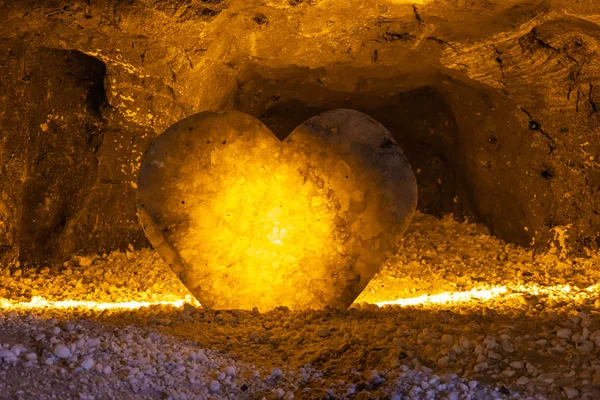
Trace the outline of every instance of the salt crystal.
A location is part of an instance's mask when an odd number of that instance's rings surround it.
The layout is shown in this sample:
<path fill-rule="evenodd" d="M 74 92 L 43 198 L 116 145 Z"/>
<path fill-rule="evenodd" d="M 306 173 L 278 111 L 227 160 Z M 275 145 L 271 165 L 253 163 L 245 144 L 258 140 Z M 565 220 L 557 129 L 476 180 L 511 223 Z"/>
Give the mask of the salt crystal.
<path fill-rule="evenodd" d="M 88 257 L 77 257 L 77 261 L 80 266 L 85 267 L 92 265 L 92 259 Z"/>
<path fill-rule="evenodd" d="M 383 380 L 379 375 L 377 370 L 371 370 L 369 373 L 368 379 L 368 383 L 372 385 L 376 385 L 380 384 Z"/>
<path fill-rule="evenodd" d="M 329 329 L 330 328 L 322 328 L 317 332 L 317 336 L 320 337 L 324 337 L 328 336 L 330 332 Z"/>
<path fill-rule="evenodd" d="M 444 334 L 441 338 L 441 342 L 447 346 L 452 346 L 454 343 L 454 338 L 453 336 L 448 334 Z"/>
<path fill-rule="evenodd" d="M 217 380 L 213 380 L 212 382 L 211 380 L 210 387 L 209 385 L 211 391 L 214 392 L 218 392 L 220 389 L 220 384 Z"/>
<path fill-rule="evenodd" d="M 16 362 L 18 358 L 17 357 L 12 351 L 8 350 L 0 350 L 0 360 L 4 360 L 6 362 Z"/>
<path fill-rule="evenodd" d="M 565 387 L 562 388 L 564 393 L 568 399 L 573 399 L 578 397 L 579 396 L 579 392 L 577 389 L 565 386 Z"/>
<path fill-rule="evenodd" d="M 593 343 L 590 341 L 585 340 L 581 342 L 581 343 L 577 348 L 579 352 L 586 354 L 591 352 L 592 351 L 594 347 L 594 343 Z"/>
<path fill-rule="evenodd" d="M 25 352 L 26 350 L 27 349 L 23 346 L 19 344 L 12 346 L 11 351 L 16 355 L 14 356 L 19 357 L 21 353 Z"/>
<path fill-rule="evenodd" d="M 71 351 L 66 346 L 62 345 L 59 345 L 55 348 L 54 353 L 58 358 L 69 358 L 71 355 Z"/>
<path fill-rule="evenodd" d="M 281 369 L 277 368 L 276 368 L 272 370 L 271 377 L 275 378 L 279 378 L 283 376 Z"/>
<path fill-rule="evenodd" d="M 81 364 L 81 367 L 85 369 L 86 370 L 90 370 L 94 365 L 94 360 L 90 358 L 86 358 Z"/>
<path fill-rule="evenodd" d="M 522 376 L 515 382 L 519 385 L 524 385 L 528 383 L 529 383 L 529 378 L 525 376 Z"/>
<path fill-rule="evenodd" d="M 458 400 L 459 398 L 460 393 L 457 391 L 451 391 L 448 396 L 448 400 Z"/>
<path fill-rule="evenodd" d="M 302 328 L 304 326 L 304 322 L 302 320 L 298 319 L 295 319 L 291 326 L 292 328 L 293 329 L 298 330 Z"/>
<path fill-rule="evenodd" d="M 571 329 L 565 328 L 561 329 L 559 329 L 556 333 L 557 336 L 561 338 L 565 338 L 565 339 L 570 337 L 572 332 Z"/>

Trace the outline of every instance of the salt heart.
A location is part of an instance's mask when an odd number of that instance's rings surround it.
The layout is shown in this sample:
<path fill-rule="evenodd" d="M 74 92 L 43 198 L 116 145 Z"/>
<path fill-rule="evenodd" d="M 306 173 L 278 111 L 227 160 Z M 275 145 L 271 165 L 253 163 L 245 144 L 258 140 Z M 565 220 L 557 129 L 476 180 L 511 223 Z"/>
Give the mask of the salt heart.
<path fill-rule="evenodd" d="M 193 115 L 173 125 L 151 142 L 142 159 L 137 194 L 138 214 L 149 241 L 204 307 L 223 309 L 270 309 L 283 305 L 293 309 L 347 308 L 357 297 L 397 246 L 415 211 L 417 200 L 416 181 L 408 161 L 386 128 L 368 116 L 355 110 L 340 109 L 327 112 L 307 120 L 282 141 L 278 140 L 266 126 L 252 116 L 236 111 L 208 112 Z"/>

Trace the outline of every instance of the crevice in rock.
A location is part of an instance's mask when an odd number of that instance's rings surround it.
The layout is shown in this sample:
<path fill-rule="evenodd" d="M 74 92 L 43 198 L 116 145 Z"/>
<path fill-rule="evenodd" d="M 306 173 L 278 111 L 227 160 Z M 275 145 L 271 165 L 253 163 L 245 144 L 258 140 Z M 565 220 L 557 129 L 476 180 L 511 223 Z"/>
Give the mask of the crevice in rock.
<path fill-rule="evenodd" d="M 548 154 L 551 155 L 556 149 L 557 144 L 555 139 L 549 135 L 542 129 L 541 125 L 538 121 L 534 119 L 530 112 L 529 112 L 521 106 L 521 110 L 528 116 L 530 120 L 529 127 L 532 131 L 536 131 L 543 135 L 547 139 L 551 142 L 548 144 L 549 150 Z"/>
<path fill-rule="evenodd" d="M 598 111 L 598 107 L 596 103 L 593 98 L 593 90 L 594 88 L 593 83 L 590 82 L 589 85 L 588 99 L 590 104 L 592 108 L 592 113 L 591 111 L 590 116 L 594 114 Z"/>
<path fill-rule="evenodd" d="M 456 51 L 455 47 L 447 41 L 436 37 L 430 36 L 426 37 L 427 40 L 431 40 L 435 42 L 449 47 L 453 50 Z"/>
<path fill-rule="evenodd" d="M 424 21 L 418 10 L 417 6 L 414 4 L 413 4 L 412 8 L 416 19 L 419 23 L 423 23 Z"/>
<path fill-rule="evenodd" d="M 103 62 L 80 52 L 41 48 L 27 55 L 26 64 L 30 66 L 27 72 L 31 77 L 26 95 L 33 107 L 27 109 L 28 118 L 31 122 L 29 129 L 30 141 L 27 171 L 27 178 L 24 183 L 22 198 L 23 209 L 19 228 L 20 262 L 35 266 L 48 260 L 61 260 L 66 249 L 74 238 L 68 233 L 74 220 L 84 206 L 84 200 L 96 180 L 98 164 L 97 152 L 102 145 L 104 133 L 103 110 L 107 104 L 104 83 L 106 68 Z M 83 212 L 93 214 L 94 209 Z"/>
<path fill-rule="evenodd" d="M 554 174 L 549 167 L 546 167 L 540 174 L 542 178 L 549 180 L 553 178 L 554 176 Z"/>

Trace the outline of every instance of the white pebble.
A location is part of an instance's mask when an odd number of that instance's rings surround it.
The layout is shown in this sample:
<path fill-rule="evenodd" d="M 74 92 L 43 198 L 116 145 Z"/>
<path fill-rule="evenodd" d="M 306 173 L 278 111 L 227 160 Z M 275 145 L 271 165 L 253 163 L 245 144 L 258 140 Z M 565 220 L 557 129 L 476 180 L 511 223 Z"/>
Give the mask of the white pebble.
<path fill-rule="evenodd" d="M 86 370 L 90 370 L 94 365 L 94 360 L 90 358 L 86 358 L 81 364 L 81 367 L 85 369 Z"/>
<path fill-rule="evenodd" d="M 571 329 L 565 328 L 561 329 L 559 329 L 556 333 L 557 336 L 561 338 L 569 338 L 571 335 Z"/>
<path fill-rule="evenodd" d="M 458 391 L 452 391 L 448 396 L 448 400 L 458 400 L 460 395 Z"/>
<path fill-rule="evenodd" d="M 578 397 L 579 396 L 579 392 L 577 389 L 569 387 L 563 387 L 564 394 L 566 395 L 568 399 L 573 399 Z"/>
<path fill-rule="evenodd" d="M 371 370 L 369 374 L 368 381 L 368 383 L 372 385 L 376 385 L 380 384 L 383 380 L 379 375 L 377 370 Z M 422 384 L 427 384 L 428 386 L 428 383 L 424 381 Z"/>
<path fill-rule="evenodd" d="M 210 384 L 210 390 L 213 392 L 218 392 L 220 389 L 220 383 L 216 380 L 212 380 Z"/>
<path fill-rule="evenodd" d="M 282 370 L 278 368 L 274 368 L 271 373 L 271 377 L 275 378 L 279 378 L 283 376 Z"/>
<path fill-rule="evenodd" d="M 59 358 L 69 358 L 71 355 L 71 351 L 66 346 L 62 345 L 58 345 L 55 349 L 54 351 L 54 355 L 55 355 Z"/>
<path fill-rule="evenodd" d="M 516 369 L 524 368 L 523 367 L 523 363 L 519 361 L 514 361 L 509 364 L 511 368 Z"/>
<path fill-rule="evenodd" d="M 519 385 L 524 385 L 528 383 L 530 381 L 528 377 L 524 376 L 522 376 L 515 382 Z"/>

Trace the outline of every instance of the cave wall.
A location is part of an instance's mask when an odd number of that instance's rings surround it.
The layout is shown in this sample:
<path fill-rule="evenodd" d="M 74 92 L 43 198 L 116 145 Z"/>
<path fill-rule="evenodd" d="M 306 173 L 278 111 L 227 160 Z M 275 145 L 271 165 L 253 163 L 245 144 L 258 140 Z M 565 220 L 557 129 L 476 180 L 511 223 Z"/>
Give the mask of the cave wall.
<path fill-rule="evenodd" d="M 361 109 L 388 126 L 402 145 L 418 173 L 421 210 L 438 215 L 450 212 L 484 222 L 494 234 L 512 242 L 546 247 L 560 230 L 566 230 L 569 248 L 576 251 L 600 246 L 600 60 L 600 6 L 593 1 L 470 1 L 440 0 L 423 4 L 397 0 L 341 1 L 337 0 L 273 1 L 200 0 L 57 2 L 0 2 L 0 67 L 0 262 L 38 264 L 50 259 L 61 260 L 73 253 L 93 253 L 147 245 L 137 224 L 133 199 L 140 155 L 150 139 L 178 120 L 203 110 L 236 108 L 258 116 L 279 135 L 318 111 L 341 106 Z"/>
<path fill-rule="evenodd" d="M 19 40 L 1 40 L 0 50 L 10 55 L 9 62 L 3 65 L 4 76 L 0 83 L 4 95 L 1 104 L 3 139 L 0 156 L 2 166 L 0 216 L 0 245 L 4 259 L 35 265 L 47 260 L 60 261 L 74 252 L 97 253 L 109 249 L 126 249 L 129 244 L 145 243 L 145 239 L 138 226 L 134 207 L 136 174 L 128 170 L 136 135 L 140 133 L 139 129 L 116 129 L 105 125 L 106 101 L 104 87 L 106 69 L 103 63 L 78 51 L 24 46 Z"/>

